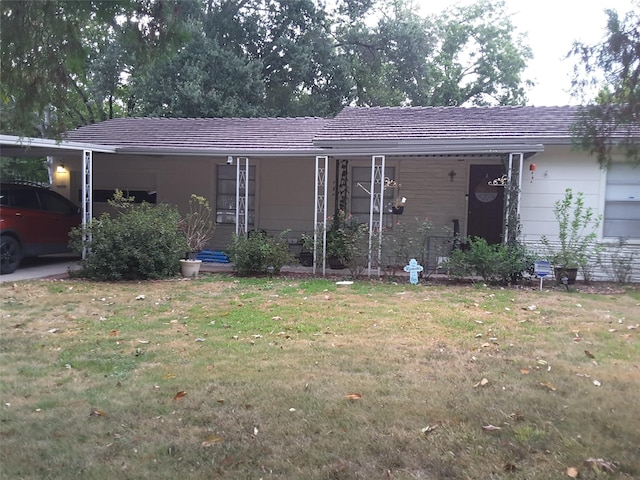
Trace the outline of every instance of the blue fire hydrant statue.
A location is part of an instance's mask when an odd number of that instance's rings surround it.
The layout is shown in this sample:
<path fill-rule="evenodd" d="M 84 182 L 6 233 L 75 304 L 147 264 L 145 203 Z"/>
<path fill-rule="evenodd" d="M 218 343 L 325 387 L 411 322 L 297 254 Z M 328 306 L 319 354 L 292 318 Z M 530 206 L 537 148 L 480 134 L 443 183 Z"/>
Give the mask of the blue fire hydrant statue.
<path fill-rule="evenodd" d="M 409 264 L 404 267 L 404 271 L 410 274 L 409 280 L 411 284 L 418 284 L 418 273 L 423 271 L 423 266 L 418 264 L 416 259 L 410 259 Z"/>

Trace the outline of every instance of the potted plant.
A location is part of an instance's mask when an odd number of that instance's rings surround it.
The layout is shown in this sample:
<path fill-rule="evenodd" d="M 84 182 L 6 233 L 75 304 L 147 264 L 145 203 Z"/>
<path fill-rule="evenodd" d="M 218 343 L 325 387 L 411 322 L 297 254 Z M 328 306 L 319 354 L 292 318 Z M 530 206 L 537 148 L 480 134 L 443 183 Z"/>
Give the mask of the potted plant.
<path fill-rule="evenodd" d="M 306 267 L 313 266 L 314 246 L 314 236 L 307 233 L 303 233 L 301 237 L 299 243 L 301 244 L 302 248 L 299 255 L 299 260 L 301 265 Z"/>
<path fill-rule="evenodd" d="M 201 263 L 197 258 L 198 253 L 203 250 L 213 235 L 214 227 L 212 216 L 212 212 L 208 201 L 204 197 L 192 194 L 189 201 L 189 211 L 181 221 L 181 228 L 186 240 L 188 248 L 184 259 L 180 260 L 182 275 L 186 277 L 194 277 L 198 275 Z"/>
<path fill-rule="evenodd" d="M 567 188 L 563 198 L 554 204 L 554 214 L 558 224 L 558 238 L 556 242 L 551 242 L 545 235 L 540 238 L 547 251 L 549 258 L 554 266 L 556 278 L 560 283 L 564 277 L 568 283 L 574 283 L 577 275 L 578 269 L 587 270 L 589 259 L 599 248 L 596 242 L 597 235 L 596 231 L 601 221 L 601 216 L 595 216 L 592 207 L 585 208 L 584 201 L 584 195 L 581 191 L 574 194 L 571 188 Z"/>

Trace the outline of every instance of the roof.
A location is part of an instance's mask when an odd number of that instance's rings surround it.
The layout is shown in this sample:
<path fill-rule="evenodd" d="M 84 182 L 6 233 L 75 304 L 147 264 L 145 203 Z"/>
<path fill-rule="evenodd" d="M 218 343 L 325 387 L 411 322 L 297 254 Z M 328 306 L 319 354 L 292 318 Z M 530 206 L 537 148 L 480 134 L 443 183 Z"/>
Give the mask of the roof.
<path fill-rule="evenodd" d="M 324 118 L 310 117 L 282 118 L 137 118 L 128 117 L 114 119 L 82 127 L 67 133 L 65 139 L 96 144 L 116 145 L 118 152 L 133 152 L 143 150 L 151 152 L 170 153 L 174 151 L 182 153 L 207 151 L 219 151 L 224 154 L 242 152 L 248 154 L 269 150 L 302 152 L 314 149 L 313 138 L 326 124 L 329 120 Z"/>
<path fill-rule="evenodd" d="M 351 145 L 377 143 L 443 142 L 478 140 L 526 141 L 559 140 L 570 141 L 570 128 L 576 117 L 579 107 L 546 107 L 501 106 L 497 107 L 373 107 L 369 108 L 345 107 L 315 138 L 315 145 L 327 147 L 347 144 Z"/>
<path fill-rule="evenodd" d="M 61 147 L 129 154 L 164 155 L 252 156 L 339 155 L 369 155 L 388 154 L 424 155 L 532 152 L 543 151 L 546 144 L 571 144 L 570 129 L 581 107 L 574 106 L 546 107 L 513 106 L 491 107 L 346 107 L 333 119 L 313 117 L 276 118 L 118 118 L 76 129 L 67 133 Z M 3 141 L 3 148 L 18 142 Z"/>

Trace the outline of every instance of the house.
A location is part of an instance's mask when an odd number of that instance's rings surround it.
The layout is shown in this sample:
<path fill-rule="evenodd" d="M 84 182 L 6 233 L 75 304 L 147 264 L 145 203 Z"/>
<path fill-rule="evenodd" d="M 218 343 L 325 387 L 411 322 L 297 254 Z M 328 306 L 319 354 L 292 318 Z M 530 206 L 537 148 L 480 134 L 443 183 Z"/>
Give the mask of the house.
<path fill-rule="evenodd" d="M 66 166 L 64 173 L 56 174 L 55 188 L 96 215 L 108 208 L 106 202 L 116 187 L 140 200 L 171 203 L 185 209 L 191 192 L 207 197 L 215 210 L 217 227 L 211 248 L 224 249 L 233 234 L 261 228 L 272 234 L 286 230 L 293 244 L 302 233 L 322 230 L 337 201 L 334 186 L 341 181 L 346 182 L 347 210 L 359 221 L 370 223 L 373 236 L 380 225 L 392 231 L 397 223 L 427 219 L 434 224 L 434 235 L 457 233 L 497 242 L 513 234 L 533 248 L 540 247 L 540 236 L 558 236 L 553 206 L 568 187 L 584 193 L 586 205 L 603 217 L 597 239 L 608 246 L 622 237 L 628 240 L 623 253 L 634 255 L 633 281 L 640 281 L 640 170 L 618 161 L 609 170 L 601 170 L 593 157 L 573 148 L 569 130 L 576 117 L 578 107 L 501 107 L 346 107 L 335 118 L 209 118 L 205 119 L 119 118 L 69 131 L 64 143 L 86 146 L 82 154 L 54 154 Z M 521 218 L 519 232 L 505 221 L 509 208 Z M 404 197 L 402 216 L 393 214 L 395 202 Z M 607 279 L 605 270 L 596 270 L 596 278 Z M 509 193 L 504 185 L 520 186 Z"/>

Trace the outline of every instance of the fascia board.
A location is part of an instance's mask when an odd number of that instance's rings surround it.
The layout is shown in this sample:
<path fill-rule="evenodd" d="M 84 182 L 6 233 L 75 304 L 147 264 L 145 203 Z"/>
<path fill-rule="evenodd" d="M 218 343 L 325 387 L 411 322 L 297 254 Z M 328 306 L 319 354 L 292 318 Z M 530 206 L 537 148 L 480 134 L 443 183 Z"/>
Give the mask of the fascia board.
<path fill-rule="evenodd" d="M 61 154 L 65 152 L 81 151 L 86 150 L 102 153 L 116 153 L 116 147 L 112 146 L 87 143 L 29 137 L 22 137 L 2 134 L 0 137 L 0 143 L 3 155 L 7 155 L 7 152 L 21 153 L 24 154 L 32 149 L 36 155 Z"/>
<path fill-rule="evenodd" d="M 544 152 L 544 145 L 539 143 L 534 144 L 522 143 L 500 144 L 448 144 L 439 145 L 405 145 L 401 146 L 393 145 L 374 145 L 366 147 L 340 148 L 296 149 L 257 149 L 251 150 L 229 149 L 158 148 L 138 147 L 127 147 L 117 148 L 117 154 L 160 156 L 193 156 L 276 157 L 292 157 L 326 155 L 336 156 L 391 155 L 446 155 L 479 154 L 496 154 L 520 152 Z"/>

